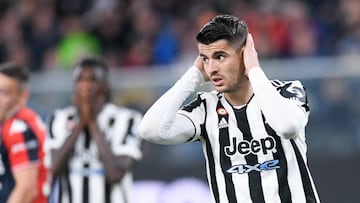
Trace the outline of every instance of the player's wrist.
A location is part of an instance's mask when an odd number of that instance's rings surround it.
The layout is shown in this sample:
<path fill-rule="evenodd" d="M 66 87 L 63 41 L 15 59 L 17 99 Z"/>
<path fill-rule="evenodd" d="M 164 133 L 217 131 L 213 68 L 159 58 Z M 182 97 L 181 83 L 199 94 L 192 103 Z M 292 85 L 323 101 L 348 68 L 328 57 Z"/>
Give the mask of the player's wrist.
<path fill-rule="evenodd" d="M 260 71 L 261 73 L 261 69 L 260 66 L 254 66 L 251 68 L 247 69 L 247 76 L 252 77 L 249 75 L 253 75 L 254 73 L 257 74 L 254 72 L 259 72 Z"/>
<path fill-rule="evenodd" d="M 196 66 L 195 65 L 191 66 L 189 71 L 191 71 L 194 76 L 195 74 L 198 79 L 200 83 L 204 83 L 206 80 L 205 81 L 205 77 L 203 73 L 204 72 L 200 72 L 202 71 Z"/>

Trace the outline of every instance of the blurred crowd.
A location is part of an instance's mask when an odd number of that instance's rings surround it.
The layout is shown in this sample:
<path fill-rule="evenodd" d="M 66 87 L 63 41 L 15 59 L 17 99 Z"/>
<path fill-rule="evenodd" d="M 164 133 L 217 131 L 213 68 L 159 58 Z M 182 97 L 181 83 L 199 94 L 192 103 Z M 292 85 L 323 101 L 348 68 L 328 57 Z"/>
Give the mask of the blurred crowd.
<path fill-rule="evenodd" d="M 245 20 L 254 36 L 259 54 L 262 58 L 281 58 L 323 56 L 360 53 L 360 0 L 231 0 L 210 0 L 206 1 L 186 0 L 0 0 L 0 61 L 12 60 L 29 66 L 34 71 L 42 71 L 58 69 L 67 70 L 74 61 L 85 55 L 102 55 L 111 67 L 132 69 L 142 67 L 161 67 L 193 55 L 196 51 L 195 35 L 202 25 L 210 18 L 219 13 L 226 13 L 233 14 Z"/>

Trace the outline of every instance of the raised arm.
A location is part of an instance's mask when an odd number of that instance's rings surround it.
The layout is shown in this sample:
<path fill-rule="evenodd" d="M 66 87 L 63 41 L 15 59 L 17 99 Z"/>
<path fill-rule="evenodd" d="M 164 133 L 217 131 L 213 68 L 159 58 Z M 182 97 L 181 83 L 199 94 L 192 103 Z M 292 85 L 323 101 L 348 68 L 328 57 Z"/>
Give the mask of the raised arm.
<path fill-rule="evenodd" d="M 244 62 L 246 70 L 245 74 L 247 74 L 253 89 L 257 101 L 267 121 L 270 125 L 280 136 L 289 139 L 295 136 L 304 129 L 308 120 L 308 115 L 304 108 L 301 107 L 302 103 L 295 98 L 291 99 L 283 97 L 271 83 L 260 67 L 252 36 L 249 33 L 244 51 Z M 296 96 L 297 93 L 304 94 L 300 92 L 294 92 Z M 301 91 L 298 89 L 294 89 L 294 91 Z"/>
<path fill-rule="evenodd" d="M 194 125 L 191 120 L 183 115 L 177 113 L 183 103 L 196 88 L 200 84 L 205 80 L 200 68 L 197 68 L 196 65 L 199 66 L 199 58 L 197 58 L 193 66 L 187 70 L 185 74 L 178 80 L 172 88 L 171 88 L 155 102 L 145 114 L 139 128 L 141 136 L 148 141 L 160 144 L 177 144 L 186 142 L 189 138 L 193 137 L 196 131 Z"/>

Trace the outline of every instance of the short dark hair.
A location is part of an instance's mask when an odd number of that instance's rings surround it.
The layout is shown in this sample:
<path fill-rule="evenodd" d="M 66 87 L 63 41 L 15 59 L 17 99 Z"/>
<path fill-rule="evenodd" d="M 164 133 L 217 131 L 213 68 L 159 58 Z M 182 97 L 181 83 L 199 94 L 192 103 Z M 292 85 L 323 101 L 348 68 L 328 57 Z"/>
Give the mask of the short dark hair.
<path fill-rule="evenodd" d="M 75 81 L 79 74 L 82 68 L 92 68 L 96 70 L 96 76 L 99 81 L 103 81 L 103 82 L 107 81 L 109 68 L 108 69 L 108 65 L 100 58 L 96 57 L 89 57 L 81 59 L 74 67 L 73 74 L 73 78 Z"/>
<path fill-rule="evenodd" d="M 245 45 L 246 40 L 248 32 L 248 28 L 245 22 L 234 16 L 225 14 L 216 16 L 210 20 L 203 26 L 199 32 L 196 37 L 197 42 L 208 45 L 216 41 L 223 39 L 228 41 L 232 45 L 236 48 L 240 48 Z"/>
<path fill-rule="evenodd" d="M 0 64 L 0 73 L 1 73 L 9 77 L 16 79 L 19 83 L 20 88 L 26 88 L 28 84 L 28 82 L 30 78 L 30 70 L 25 66 L 11 62 L 8 62 Z"/>

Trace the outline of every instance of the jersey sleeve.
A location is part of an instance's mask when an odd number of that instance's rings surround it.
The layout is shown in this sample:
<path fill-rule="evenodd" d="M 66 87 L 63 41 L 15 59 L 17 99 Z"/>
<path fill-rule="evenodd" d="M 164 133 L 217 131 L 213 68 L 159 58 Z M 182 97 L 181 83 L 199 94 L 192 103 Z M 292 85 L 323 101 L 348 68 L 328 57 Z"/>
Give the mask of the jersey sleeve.
<path fill-rule="evenodd" d="M 46 149 L 50 150 L 52 149 L 56 149 L 60 148 L 66 139 L 70 132 L 70 129 L 74 126 L 76 121 L 75 121 L 73 116 L 66 115 L 65 113 L 60 110 L 56 110 L 51 116 L 48 123 L 48 132 L 49 130 L 48 136 L 46 142 Z"/>
<path fill-rule="evenodd" d="M 260 66 L 249 71 L 249 79 L 254 92 L 254 97 L 258 104 L 266 120 L 277 133 L 280 136 L 286 139 L 290 139 L 298 135 L 303 134 L 306 125 L 308 121 L 308 110 L 307 101 L 304 89 L 302 87 L 301 83 L 297 81 L 296 82 L 280 83 L 277 80 L 277 86 L 274 86 L 272 82 L 268 79 Z"/>
<path fill-rule="evenodd" d="M 306 92 L 304 87 L 301 82 L 302 81 L 297 80 L 293 81 L 286 81 L 274 80 L 273 79 L 272 84 L 283 97 L 288 99 L 295 103 L 300 107 L 306 112 L 309 112 L 310 110 L 309 106 Z"/>
<path fill-rule="evenodd" d="M 11 167 L 14 170 L 34 164 L 38 164 L 40 159 L 39 155 L 39 151 L 42 146 L 35 133 L 36 133 L 27 123 L 21 120 L 15 120 L 7 130 L 9 131 L 6 134 L 6 138 L 4 141 L 7 147 L 8 151 L 8 155 Z"/>
<path fill-rule="evenodd" d="M 55 110 L 48 120 L 47 125 L 46 124 L 48 133 L 45 140 L 44 147 L 45 156 L 45 160 L 44 162 L 46 167 L 50 168 L 52 162 L 51 157 L 51 151 L 54 150 L 58 149 L 62 146 L 70 132 L 70 130 L 69 130 L 75 123 L 74 117 L 66 114 L 61 110 Z"/>
<path fill-rule="evenodd" d="M 122 156 L 128 156 L 136 160 L 140 160 L 142 157 L 141 144 L 141 140 L 138 129 L 139 124 L 143 116 L 139 112 L 133 111 L 129 111 L 130 116 L 128 116 L 126 120 L 119 118 L 116 123 L 114 127 L 110 133 L 112 133 L 111 137 L 113 137 L 111 144 L 112 151 L 117 155 Z M 119 135 L 123 134 L 123 136 Z M 124 122 L 126 123 L 119 123 Z"/>
<path fill-rule="evenodd" d="M 201 131 L 201 125 L 204 124 L 205 120 L 205 112 L 204 101 L 206 101 L 200 97 L 202 93 L 198 94 L 198 95 L 196 99 L 182 107 L 178 112 L 179 115 L 182 115 L 186 117 L 192 124 L 195 131 L 191 137 L 187 140 L 187 142 L 199 140 L 200 139 Z"/>
<path fill-rule="evenodd" d="M 196 88 L 204 82 L 203 76 L 202 75 L 198 68 L 193 66 L 187 70 L 185 74 L 164 94 L 149 108 L 141 122 L 139 129 L 142 137 L 151 142 L 161 144 L 177 144 L 186 142 L 193 138 L 197 131 L 193 121 L 179 110 L 185 101 Z"/>

